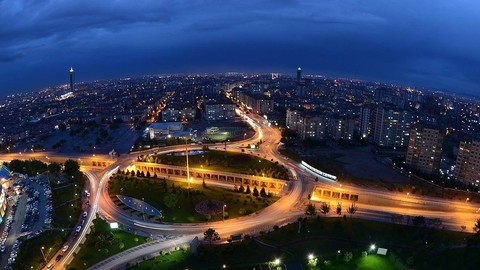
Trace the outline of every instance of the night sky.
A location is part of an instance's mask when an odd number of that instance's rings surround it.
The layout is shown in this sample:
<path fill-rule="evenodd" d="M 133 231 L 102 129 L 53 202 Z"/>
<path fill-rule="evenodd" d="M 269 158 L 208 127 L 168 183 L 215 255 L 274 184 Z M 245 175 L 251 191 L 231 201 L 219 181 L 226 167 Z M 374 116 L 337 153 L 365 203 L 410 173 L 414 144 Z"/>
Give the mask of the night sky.
<path fill-rule="evenodd" d="M 480 96 L 480 0 L 323 0 L 301 1 L 288 0 L 256 1 L 202 0 L 176 1 L 144 0 L 128 1 L 72 0 L 66 1 L 0 0 L 0 96 L 22 91 L 31 91 L 68 82 L 68 71 L 71 65 L 76 71 L 76 82 L 150 74 L 241 71 L 239 72 L 277 72 L 293 74 L 300 65 L 306 74 L 318 74 L 395 83 L 411 86 L 420 86 Z"/>

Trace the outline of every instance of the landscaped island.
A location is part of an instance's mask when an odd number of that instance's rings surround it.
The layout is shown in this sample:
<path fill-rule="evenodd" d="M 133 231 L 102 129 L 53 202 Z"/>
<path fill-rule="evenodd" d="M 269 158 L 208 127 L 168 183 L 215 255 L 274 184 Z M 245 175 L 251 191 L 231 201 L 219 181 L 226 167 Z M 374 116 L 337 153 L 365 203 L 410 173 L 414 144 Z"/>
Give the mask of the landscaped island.
<path fill-rule="evenodd" d="M 155 221 L 190 223 L 222 220 L 222 214 L 227 218 L 234 218 L 252 213 L 270 205 L 276 201 L 278 197 L 272 196 L 267 193 L 264 188 L 260 188 L 247 186 L 235 186 L 234 189 L 226 189 L 219 187 L 207 185 L 191 183 L 189 184 L 185 181 L 178 181 L 156 178 L 147 178 L 121 174 L 117 174 L 111 177 L 109 184 L 109 194 L 113 201 L 125 211 L 129 212 L 133 215 Z M 116 195 L 123 195 L 143 200 L 162 212 L 162 218 L 145 215 L 127 206 L 118 200 Z M 207 206 L 213 206 L 206 210 Z"/>
<path fill-rule="evenodd" d="M 192 168 L 202 168 L 214 171 L 219 171 L 252 175 L 261 176 L 288 180 L 288 170 L 277 162 L 269 161 L 261 158 L 246 154 L 212 150 L 203 150 L 201 151 L 192 151 L 189 155 L 189 166 Z M 177 152 L 168 154 L 148 156 L 142 156 L 138 157 L 138 161 L 178 166 L 186 166 L 186 158 L 183 152 Z"/>

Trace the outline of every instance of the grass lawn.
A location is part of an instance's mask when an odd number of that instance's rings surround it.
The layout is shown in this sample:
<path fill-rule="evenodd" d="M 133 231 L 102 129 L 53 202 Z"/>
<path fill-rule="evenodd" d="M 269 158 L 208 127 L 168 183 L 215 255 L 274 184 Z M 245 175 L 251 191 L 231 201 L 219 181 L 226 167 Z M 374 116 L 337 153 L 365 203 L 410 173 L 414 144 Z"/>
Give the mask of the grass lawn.
<path fill-rule="evenodd" d="M 190 249 L 184 251 L 180 250 L 174 251 L 167 255 L 160 255 L 152 259 L 147 260 L 140 263 L 134 266 L 128 267 L 128 269 L 137 270 L 147 270 L 149 269 L 164 270 L 176 269 L 177 265 L 183 263 L 192 255 Z"/>
<path fill-rule="evenodd" d="M 78 254 L 76 254 L 73 260 L 67 269 L 73 270 L 74 269 L 85 269 L 115 254 L 146 242 L 144 237 L 133 235 L 120 230 L 112 230 L 107 222 L 106 222 L 98 218 L 93 221 L 94 225 L 91 232 L 87 237 Z M 102 239 L 108 239 L 106 240 L 100 240 Z"/>
<path fill-rule="evenodd" d="M 216 171 L 221 171 L 253 175 L 270 177 L 288 180 L 288 172 L 286 168 L 273 162 L 257 157 L 246 154 L 211 150 L 204 152 L 206 153 L 195 155 L 189 155 L 189 163 L 192 168 L 203 168 Z M 186 160 L 185 156 L 175 156 L 167 154 L 144 158 L 143 161 L 179 166 L 186 166 Z"/>
<path fill-rule="evenodd" d="M 301 157 L 297 154 L 291 150 L 287 148 L 283 149 L 280 149 L 279 152 L 283 155 L 297 162 L 301 162 L 302 161 L 302 157 Z"/>
<path fill-rule="evenodd" d="M 83 179 L 67 185 L 58 185 L 51 182 L 52 192 L 53 220 L 53 227 L 58 228 L 72 228 L 76 223 L 81 214 L 82 208 L 81 210 L 82 204 L 81 198 L 83 183 Z"/>
<path fill-rule="evenodd" d="M 463 237 L 471 237 L 471 234 L 405 226 L 357 219 L 329 218 L 322 218 L 305 221 L 298 234 L 298 221 L 260 236 L 261 240 L 274 247 L 267 247 L 247 237 L 244 241 L 222 245 L 201 245 L 198 249 L 198 256 L 187 256 L 176 259 L 177 263 L 165 264 L 150 262 L 142 263 L 138 269 L 164 269 L 159 267 L 168 267 L 166 269 L 221 269 L 222 264 L 226 264 L 228 269 L 251 269 L 256 266 L 265 267 L 260 269 L 268 269 L 267 264 L 277 258 L 283 263 L 301 263 L 305 269 L 309 269 L 307 265 L 307 255 L 312 254 L 319 260 L 315 269 L 348 270 L 346 269 L 373 270 L 381 269 L 389 270 L 404 269 L 406 264 L 413 269 L 477 269 L 480 262 L 478 249 L 449 249 L 445 247 L 465 242 Z M 389 250 L 387 256 L 370 254 L 366 257 L 362 256 L 362 251 L 367 251 L 371 243 L 376 243 L 377 247 L 383 247 Z M 344 262 L 344 257 L 347 252 L 351 252 L 353 256 L 349 262 Z M 429 244 L 425 245 L 426 238 Z"/>
<path fill-rule="evenodd" d="M 397 266 L 390 260 L 388 256 L 377 255 L 375 254 L 371 254 L 366 257 L 355 259 L 347 263 L 341 262 L 337 264 L 330 266 L 323 266 L 313 269 L 320 269 L 343 270 L 350 270 L 354 269 L 359 270 L 375 270 L 379 269 L 384 270 L 398 270 L 402 269 Z"/>
<path fill-rule="evenodd" d="M 194 208 L 197 203 L 206 200 L 219 200 L 224 202 L 227 206 L 225 209 L 226 217 L 233 218 L 252 213 L 261 209 L 275 202 L 279 198 L 275 197 L 256 197 L 251 194 L 238 193 L 234 191 L 212 186 L 208 186 L 204 187 L 198 184 L 191 184 L 191 189 L 189 194 L 187 183 L 178 181 L 142 178 L 117 174 L 111 177 L 109 184 L 109 193 L 111 197 L 120 194 L 139 199 L 143 199 L 148 203 L 162 211 L 164 217 L 163 221 L 167 222 L 190 223 L 210 221 L 217 221 L 222 219 L 221 213 L 208 217 L 197 213 Z M 174 207 L 170 208 L 165 205 L 164 196 L 172 193 L 176 196 L 177 202 Z M 166 182 L 167 189 L 166 191 L 164 181 Z M 122 207 L 124 204 L 118 204 Z"/>

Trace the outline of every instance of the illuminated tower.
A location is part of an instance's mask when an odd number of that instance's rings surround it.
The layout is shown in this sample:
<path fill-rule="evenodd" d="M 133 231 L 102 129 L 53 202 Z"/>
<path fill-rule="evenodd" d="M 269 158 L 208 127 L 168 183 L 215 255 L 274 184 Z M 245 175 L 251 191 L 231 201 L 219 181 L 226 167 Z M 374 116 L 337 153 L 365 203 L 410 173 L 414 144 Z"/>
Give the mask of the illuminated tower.
<path fill-rule="evenodd" d="M 300 81 L 302 78 L 302 69 L 299 67 L 298 66 L 297 73 L 297 81 Z"/>
<path fill-rule="evenodd" d="M 70 91 L 73 92 L 74 92 L 74 71 L 72 66 L 69 72 L 70 72 Z"/>

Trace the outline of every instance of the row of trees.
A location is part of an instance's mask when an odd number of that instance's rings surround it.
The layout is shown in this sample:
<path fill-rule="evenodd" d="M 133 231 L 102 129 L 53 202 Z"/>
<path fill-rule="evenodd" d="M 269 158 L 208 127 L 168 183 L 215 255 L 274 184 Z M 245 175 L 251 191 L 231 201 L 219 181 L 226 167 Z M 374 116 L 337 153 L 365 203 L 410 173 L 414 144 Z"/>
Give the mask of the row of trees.
<path fill-rule="evenodd" d="M 240 193 L 249 194 L 253 194 L 253 196 L 258 197 L 258 196 L 265 197 L 271 197 L 271 194 L 267 193 L 264 187 L 259 191 L 256 186 L 255 188 L 254 186 L 253 193 L 252 192 L 249 185 L 246 186 L 246 188 L 242 185 L 241 185 L 237 187 L 237 185 L 234 185 L 234 191 Z"/>
<path fill-rule="evenodd" d="M 317 214 L 317 210 L 315 205 L 310 203 L 311 204 L 308 204 L 305 211 L 306 215 L 308 215 L 313 216 Z M 329 213 L 331 210 L 331 206 L 328 202 L 323 202 L 320 207 L 320 212 L 325 215 Z M 353 202 L 347 209 L 347 213 L 351 215 L 355 214 L 357 212 L 358 208 L 355 204 L 355 202 Z M 342 203 L 338 202 L 335 210 L 337 215 L 342 215 Z"/>
<path fill-rule="evenodd" d="M 10 162 L 11 163 L 6 164 L 9 169 L 14 172 L 30 175 L 31 176 L 46 172 L 55 173 L 59 173 L 62 169 L 62 164 L 54 162 L 47 164 L 41 161 L 37 160 L 25 160 L 27 161 L 15 159 Z M 70 177 L 77 176 L 80 172 L 80 167 L 77 161 L 73 160 L 67 160 L 63 165 L 63 170 L 66 175 Z"/>

